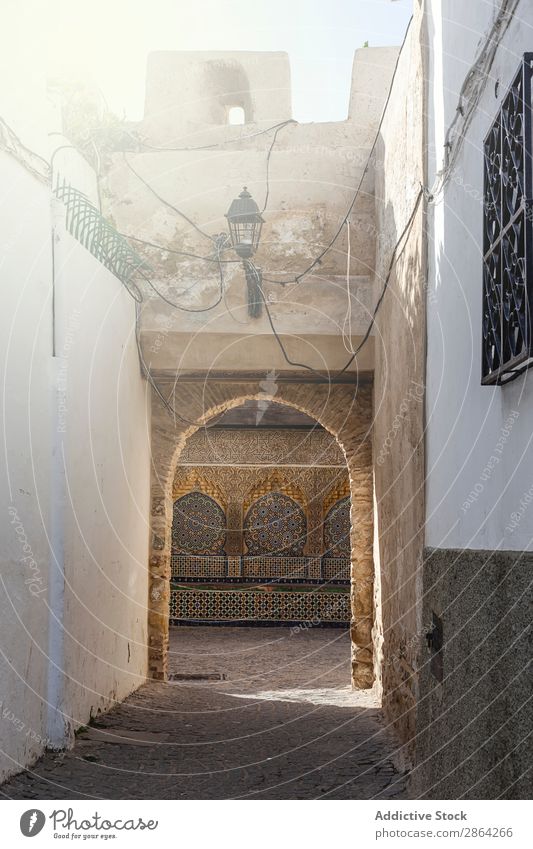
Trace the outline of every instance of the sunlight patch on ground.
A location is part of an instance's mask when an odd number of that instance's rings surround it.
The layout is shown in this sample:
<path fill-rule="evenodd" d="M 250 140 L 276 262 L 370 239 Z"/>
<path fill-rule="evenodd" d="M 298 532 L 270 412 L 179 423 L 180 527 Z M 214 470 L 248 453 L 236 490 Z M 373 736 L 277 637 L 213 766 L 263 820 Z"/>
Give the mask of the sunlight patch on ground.
<path fill-rule="evenodd" d="M 305 689 L 267 690 L 256 693 L 224 693 L 227 695 L 245 699 L 254 699 L 262 701 L 281 701 L 297 703 L 308 703 L 321 706 L 331 706 L 370 709 L 379 709 L 381 706 L 379 698 L 374 690 L 354 690 L 349 686 L 341 688 L 319 688 Z"/>

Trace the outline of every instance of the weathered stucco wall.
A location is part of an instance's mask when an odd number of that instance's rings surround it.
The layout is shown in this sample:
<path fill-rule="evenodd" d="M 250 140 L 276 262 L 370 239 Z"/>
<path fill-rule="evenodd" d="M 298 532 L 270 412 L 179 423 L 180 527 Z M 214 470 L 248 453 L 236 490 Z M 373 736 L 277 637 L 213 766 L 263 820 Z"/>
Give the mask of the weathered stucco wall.
<path fill-rule="evenodd" d="M 379 292 L 385 283 L 394 248 L 417 203 L 418 207 L 411 226 L 397 249 L 397 258 L 377 320 L 375 336 L 374 441 L 377 553 L 380 571 L 383 632 L 374 635 L 383 655 L 383 709 L 408 747 L 403 750 L 408 760 L 412 758 L 415 729 L 415 707 L 418 691 L 416 674 L 418 649 L 421 638 L 419 574 L 423 541 L 424 505 L 424 421 L 423 406 L 425 375 L 425 270 L 424 207 L 419 198 L 420 184 L 424 182 L 424 94 L 422 33 L 424 21 L 417 1 L 409 34 L 401 53 L 392 93 L 383 123 L 377 150 L 376 173 L 376 210 L 377 244 L 375 289 Z"/>
<path fill-rule="evenodd" d="M 276 403 L 288 404 L 314 418 L 336 437 L 345 455 L 350 481 L 351 506 L 352 582 L 352 671 L 355 687 L 371 687 L 376 673 L 372 648 L 373 606 L 373 511 L 371 426 L 372 406 L 372 389 L 368 383 L 359 386 L 280 382 L 275 398 Z M 152 406 L 152 539 L 150 563 L 149 660 L 150 672 L 155 678 L 165 679 L 167 666 L 170 576 L 170 541 L 172 517 L 172 490 L 176 468 L 186 440 L 205 422 L 227 409 L 238 406 L 248 399 L 265 397 L 259 382 L 202 382 L 178 383 L 173 390 L 173 408 L 187 419 L 174 421 L 168 411 L 154 398 Z"/>
<path fill-rule="evenodd" d="M 162 248 L 133 243 L 150 264 L 147 274 L 154 286 L 178 307 L 166 305 L 148 285 L 142 284 L 147 298 L 142 317 L 142 342 L 146 360 L 155 368 L 237 370 L 243 360 L 253 369 L 286 367 L 266 317 L 249 320 L 246 307 L 246 289 L 243 270 L 230 246 L 222 246 L 225 298 L 218 300 L 220 284 L 218 264 L 200 258 L 217 256 L 212 237 L 227 233 L 226 211 L 245 183 L 263 211 L 265 221 L 255 261 L 264 273 L 263 287 L 276 325 L 292 358 L 322 370 L 342 368 L 347 358 L 340 331 L 347 326 L 346 266 L 347 232 L 342 221 L 365 168 L 397 52 L 391 48 L 370 48 L 358 51 L 354 62 L 349 119 L 343 122 L 300 124 L 292 122 L 275 129 L 276 122 L 290 119 L 286 101 L 275 96 L 280 87 L 291 95 L 286 56 L 265 53 L 187 54 L 155 54 L 149 64 L 147 80 L 147 117 L 122 141 L 125 148 L 107 158 L 102 186 L 105 207 L 121 232 Z M 365 331 L 374 300 L 372 283 L 375 251 L 373 167 L 369 167 L 351 217 L 350 305 L 353 345 Z M 228 126 L 225 112 L 234 91 L 232 81 L 240 67 L 242 78 L 241 98 L 261 102 L 245 126 Z M 353 369 L 372 370 L 373 359 L 372 340 L 364 348 Z M 316 259 L 341 226 L 334 245 L 299 283 L 290 282 Z M 277 69 L 265 87 L 267 68 Z M 186 312 L 208 307 L 208 312 Z M 175 106 L 186 100 L 183 111 Z"/>

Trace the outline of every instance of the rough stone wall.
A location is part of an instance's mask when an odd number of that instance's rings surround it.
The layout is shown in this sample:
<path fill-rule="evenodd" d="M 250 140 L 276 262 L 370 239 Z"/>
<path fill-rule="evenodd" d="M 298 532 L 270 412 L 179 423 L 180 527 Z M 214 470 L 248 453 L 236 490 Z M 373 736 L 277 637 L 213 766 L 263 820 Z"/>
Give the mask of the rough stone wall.
<path fill-rule="evenodd" d="M 418 710 L 417 731 L 417 763 L 411 775 L 411 796 L 415 798 L 456 799 L 531 798 L 531 729 L 533 725 L 533 703 L 531 697 L 531 663 L 533 648 L 531 623 L 533 554 L 524 552 L 439 549 L 426 549 L 424 553 L 423 620 L 430 627 L 434 613 L 443 621 L 442 682 L 432 674 L 430 650 L 424 649 L 420 671 L 420 689 L 423 694 Z"/>
<path fill-rule="evenodd" d="M 417 692 L 416 665 L 420 639 L 419 572 L 423 542 L 424 505 L 424 419 L 423 410 L 425 367 L 425 271 L 424 206 L 421 200 L 413 223 L 398 249 L 396 263 L 376 322 L 375 351 L 374 444 L 377 535 L 376 549 L 379 560 L 383 622 L 383 633 L 376 633 L 376 642 L 383 654 L 383 708 L 403 741 L 411 741 L 404 751 L 407 760 L 412 760 Z M 409 219 L 424 181 L 424 86 L 421 36 L 423 24 L 419 4 L 415 3 L 414 15 L 409 35 L 401 53 L 392 93 L 383 124 L 377 152 L 376 215 L 378 246 L 376 257 L 376 293 L 383 288 L 396 244 Z"/>
<path fill-rule="evenodd" d="M 298 409 L 314 418 L 336 437 L 345 455 L 350 481 L 352 527 L 351 531 L 352 553 L 352 678 L 355 686 L 361 688 L 371 687 L 375 676 L 372 631 L 374 621 L 373 602 L 373 487 L 371 429 L 372 417 L 372 386 L 368 383 L 357 386 L 283 382 L 279 384 L 275 400 Z M 179 384 L 174 388 L 173 405 L 181 418 L 174 420 L 156 397 L 152 401 L 152 535 L 150 563 L 149 620 L 149 670 L 154 678 L 165 679 L 167 668 L 170 578 L 170 548 L 172 513 L 172 491 L 177 464 L 186 441 L 202 424 L 225 410 L 242 404 L 245 400 L 265 397 L 259 382 L 203 381 Z"/>

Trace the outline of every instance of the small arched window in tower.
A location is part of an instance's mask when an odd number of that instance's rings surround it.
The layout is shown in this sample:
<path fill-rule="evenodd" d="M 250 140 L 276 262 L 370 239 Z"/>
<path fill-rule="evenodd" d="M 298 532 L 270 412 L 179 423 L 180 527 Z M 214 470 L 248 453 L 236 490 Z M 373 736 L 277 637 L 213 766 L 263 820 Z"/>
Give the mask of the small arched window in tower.
<path fill-rule="evenodd" d="M 228 123 L 231 125 L 242 125 L 246 123 L 245 118 L 245 112 L 243 107 L 239 106 L 233 106 L 228 109 Z"/>
<path fill-rule="evenodd" d="M 250 507 L 245 517 L 244 524 L 244 539 L 248 554 L 252 556 L 275 556 L 279 557 L 294 556 L 298 557 L 303 555 L 307 532 L 307 522 L 305 512 L 296 501 L 280 492 L 272 491 L 258 498 Z"/>

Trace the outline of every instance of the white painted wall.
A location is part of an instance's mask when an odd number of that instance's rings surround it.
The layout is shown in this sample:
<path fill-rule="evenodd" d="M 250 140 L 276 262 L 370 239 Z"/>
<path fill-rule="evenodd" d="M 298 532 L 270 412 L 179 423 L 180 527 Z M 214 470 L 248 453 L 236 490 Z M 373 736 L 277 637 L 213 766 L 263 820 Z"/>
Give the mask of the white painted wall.
<path fill-rule="evenodd" d="M 123 698 L 141 683 L 147 672 L 148 524 L 150 481 L 150 430 L 148 385 L 141 377 L 135 335 L 135 310 L 133 300 L 119 280 L 95 260 L 59 224 L 55 243 L 57 324 L 57 354 L 63 357 L 62 380 L 66 390 L 64 418 L 62 422 L 66 459 L 64 650 L 66 676 L 64 705 L 74 725 Z"/>
<path fill-rule="evenodd" d="M 483 140 L 521 60 L 522 54 L 533 47 L 533 5 L 523 0 L 500 44 L 483 96 L 466 136 L 455 174 L 437 203 L 429 207 L 429 255 L 427 385 L 427 470 L 426 544 L 433 547 L 520 550 L 533 548 L 533 375 L 524 376 L 505 387 L 481 387 L 482 220 Z M 429 98 L 428 129 L 430 186 L 436 170 L 441 167 L 445 132 L 455 113 L 460 85 L 472 62 L 480 36 L 488 30 L 499 3 L 482 0 L 429 0 Z M 494 83 L 500 79 L 499 94 L 495 98 Z"/>
<path fill-rule="evenodd" d="M 0 208 L 0 270 L 2 282 L 2 307 L 0 311 L 0 356 L 2 413 L 1 424 L 0 503 L 0 777 L 18 769 L 41 753 L 47 732 L 46 696 L 47 692 L 49 550 L 51 455 L 51 316 L 50 293 L 51 245 L 48 189 L 31 175 L 12 157 L 0 151 L 0 184 L 2 188 Z"/>
<path fill-rule="evenodd" d="M 0 359 L 2 383 L 2 458 L 0 472 L 0 780 L 33 762 L 47 745 L 68 745 L 75 727 L 128 694 L 144 680 L 147 670 L 146 623 L 150 454 L 148 393 L 140 372 L 135 336 L 135 306 L 122 284 L 64 230 L 64 207 L 51 199 L 49 187 L 13 155 L 0 151 L 0 255 L 3 298 L 0 313 Z M 80 164 L 72 163 L 71 174 L 87 172 Z M 56 224 L 52 257 L 52 222 Z"/>

